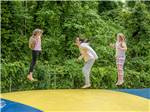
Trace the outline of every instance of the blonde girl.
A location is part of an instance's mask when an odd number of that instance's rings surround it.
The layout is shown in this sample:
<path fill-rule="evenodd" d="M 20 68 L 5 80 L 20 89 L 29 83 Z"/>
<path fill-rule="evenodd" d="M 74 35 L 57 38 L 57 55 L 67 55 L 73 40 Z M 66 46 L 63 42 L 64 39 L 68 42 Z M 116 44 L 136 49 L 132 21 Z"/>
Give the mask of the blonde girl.
<path fill-rule="evenodd" d="M 33 75 L 33 70 L 36 63 L 37 58 L 39 55 L 42 49 L 41 48 L 41 39 L 43 31 L 40 29 L 35 29 L 32 34 L 32 35 L 29 40 L 29 48 L 33 49 L 32 50 L 32 60 L 30 65 L 29 72 L 27 78 L 31 81 L 36 81 L 36 79 L 34 79 L 32 73 Z"/>
<path fill-rule="evenodd" d="M 122 85 L 124 82 L 124 70 L 123 69 L 125 61 L 126 56 L 125 53 L 127 50 L 126 41 L 125 43 L 125 38 L 124 34 L 120 33 L 117 34 L 117 39 L 116 44 L 110 44 L 111 47 L 116 49 L 116 53 L 115 58 L 116 56 L 116 62 L 118 74 L 118 80 L 116 84 L 117 85 Z"/>

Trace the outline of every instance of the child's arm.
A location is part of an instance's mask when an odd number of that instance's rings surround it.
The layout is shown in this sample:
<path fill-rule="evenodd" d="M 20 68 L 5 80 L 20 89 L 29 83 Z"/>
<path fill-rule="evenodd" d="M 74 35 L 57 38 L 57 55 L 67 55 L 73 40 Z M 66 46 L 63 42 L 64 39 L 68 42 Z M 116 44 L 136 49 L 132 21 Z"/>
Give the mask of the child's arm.
<path fill-rule="evenodd" d="M 120 49 L 125 50 L 126 52 L 127 48 L 125 41 L 124 43 L 123 41 L 122 46 Z"/>
<path fill-rule="evenodd" d="M 96 53 L 89 45 L 90 44 L 82 44 L 81 46 L 82 48 L 82 52 L 80 53 L 84 55 L 82 56 L 84 56 L 88 55 L 88 51 L 89 52 L 93 55 L 95 59 L 98 59 L 98 57 Z"/>
<path fill-rule="evenodd" d="M 112 44 L 111 42 L 110 46 L 111 48 L 115 48 L 115 44 Z"/>
<path fill-rule="evenodd" d="M 81 55 L 79 56 L 78 60 L 81 60 L 84 56 L 85 55 L 87 54 L 87 49 L 86 48 L 82 48 L 82 50 L 80 52 Z"/>
<path fill-rule="evenodd" d="M 84 55 L 80 55 L 78 58 L 78 60 L 82 60 L 83 56 Z"/>

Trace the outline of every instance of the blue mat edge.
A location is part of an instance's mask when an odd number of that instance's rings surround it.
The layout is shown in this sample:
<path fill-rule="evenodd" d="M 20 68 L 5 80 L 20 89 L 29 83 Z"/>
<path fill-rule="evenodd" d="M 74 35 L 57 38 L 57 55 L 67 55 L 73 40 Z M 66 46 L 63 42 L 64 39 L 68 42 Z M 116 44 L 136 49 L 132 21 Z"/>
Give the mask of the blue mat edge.
<path fill-rule="evenodd" d="M 114 89 L 114 91 L 117 91 L 126 93 L 138 96 L 148 99 L 150 99 L 150 88 L 141 88 L 139 89 Z"/>
<path fill-rule="evenodd" d="M 26 111 L 31 112 L 44 112 L 34 107 L 20 103 L 13 101 L 2 98 L 0 98 L 0 101 L 4 101 L 6 104 L 4 107 L 0 108 L 1 112 L 10 112 L 14 111 L 15 112 L 15 111 L 20 112 L 28 112 Z"/>

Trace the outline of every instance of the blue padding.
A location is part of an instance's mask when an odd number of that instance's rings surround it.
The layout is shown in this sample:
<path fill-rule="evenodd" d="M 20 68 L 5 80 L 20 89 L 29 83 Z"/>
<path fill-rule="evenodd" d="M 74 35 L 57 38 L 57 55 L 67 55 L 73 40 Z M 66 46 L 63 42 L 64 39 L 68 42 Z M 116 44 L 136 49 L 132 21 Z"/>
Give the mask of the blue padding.
<path fill-rule="evenodd" d="M 1 99 L 1 112 L 43 112 L 30 106 L 19 103 L 4 99 Z"/>
<path fill-rule="evenodd" d="M 132 94 L 146 98 L 150 99 L 150 88 L 144 88 L 142 89 L 117 89 L 117 91 L 125 92 L 128 93 Z"/>

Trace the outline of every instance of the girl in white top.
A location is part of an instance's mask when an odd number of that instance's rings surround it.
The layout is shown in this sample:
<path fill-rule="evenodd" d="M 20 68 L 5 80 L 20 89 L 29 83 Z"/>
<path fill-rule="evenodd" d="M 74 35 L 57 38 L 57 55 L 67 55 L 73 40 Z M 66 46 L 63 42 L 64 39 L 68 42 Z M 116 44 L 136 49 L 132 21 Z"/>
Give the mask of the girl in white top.
<path fill-rule="evenodd" d="M 98 59 L 98 57 L 96 53 L 89 45 L 89 43 L 86 43 L 82 38 L 81 40 L 78 36 L 76 39 L 76 44 L 79 48 L 81 55 L 78 59 L 79 60 L 81 60 L 83 58 L 85 62 L 85 64 L 83 68 L 82 69 L 83 75 L 84 73 L 85 81 L 85 85 L 81 88 L 87 88 L 91 86 L 90 79 L 90 72 L 93 65 L 96 59 Z"/>
<path fill-rule="evenodd" d="M 116 61 L 118 73 L 118 80 L 116 84 L 117 85 L 122 85 L 124 82 L 124 73 L 123 68 L 125 60 L 125 56 L 126 58 L 125 53 L 127 49 L 127 47 L 125 41 L 125 37 L 122 33 L 118 33 L 117 38 L 116 44 L 110 44 L 111 47 L 116 49 L 116 53 L 115 58 L 116 56 Z"/>

